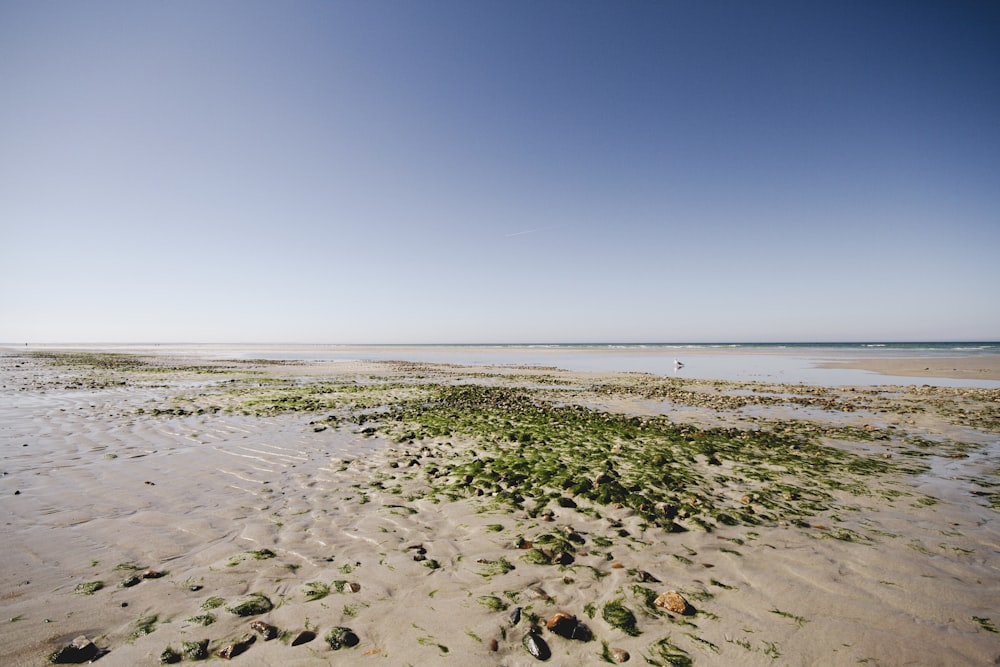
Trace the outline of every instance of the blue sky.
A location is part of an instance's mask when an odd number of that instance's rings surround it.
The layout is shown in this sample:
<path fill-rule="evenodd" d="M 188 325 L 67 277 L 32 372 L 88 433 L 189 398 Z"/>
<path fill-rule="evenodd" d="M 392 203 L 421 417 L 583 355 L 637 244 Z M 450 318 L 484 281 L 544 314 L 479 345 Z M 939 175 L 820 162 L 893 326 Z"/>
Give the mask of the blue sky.
<path fill-rule="evenodd" d="M 1000 6 L 993 2 L 589 2 L 581 0 L 413 2 L 14 2 L 0 0 L 0 342 L 471 342 L 961 340 L 1000 338 Z"/>

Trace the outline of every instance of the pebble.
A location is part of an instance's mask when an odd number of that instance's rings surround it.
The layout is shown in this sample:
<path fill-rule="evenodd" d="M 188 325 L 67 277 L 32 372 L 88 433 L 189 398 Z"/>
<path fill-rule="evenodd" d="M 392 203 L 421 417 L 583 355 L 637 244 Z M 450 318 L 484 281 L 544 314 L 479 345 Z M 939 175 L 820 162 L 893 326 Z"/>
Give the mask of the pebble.
<path fill-rule="evenodd" d="M 537 659 L 544 661 L 551 657 L 551 652 L 546 642 L 534 632 L 530 632 L 523 637 L 522 643 L 525 648 L 531 655 Z"/>
<path fill-rule="evenodd" d="M 220 649 L 217 653 L 218 656 L 224 659 L 229 660 L 246 651 L 254 642 L 256 638 L 252 635 L 247 635 L 243 640 L 231 643 Z"/>
<path fill-rule="evenodd" d="M 250 628 L 260 634 L 266 642 L 278 636 L 279 632 L 278 628 L 270 624 L 260 620 L 255 620 L 250 623 Z"/>
<path fill-rule="evenodd" d="M 296 646 L 303 644 L 308 643 L 315 639 L 316 635 L 313 631 L 305 630 L 301 632 L 292 640 L 291 645 Z"/>
<path fill-rule="evenodd" d="M 630 654 L 626 650 L 619 648 L 611 648 L 610 651 L 612 658 L 618 663 L 622 663 L 627 662 L 630 658 Z"/>

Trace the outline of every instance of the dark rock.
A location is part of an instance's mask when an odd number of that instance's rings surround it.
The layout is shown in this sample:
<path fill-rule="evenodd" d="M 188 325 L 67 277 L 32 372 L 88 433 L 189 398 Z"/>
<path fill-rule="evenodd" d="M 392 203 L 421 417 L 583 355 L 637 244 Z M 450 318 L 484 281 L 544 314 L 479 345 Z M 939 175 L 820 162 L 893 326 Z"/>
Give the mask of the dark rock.
<path fill-rule="evenodd" d="M 545 641 L 534 632 L 529 632 L 523 638 L 522 643 L 526 650 L 535 658 L 543 661 L 548 660 L 551 656 L 551 651 Z"/>
<path fill-rule="evenodd" d="M 343 648 L 348 648 L 356 646 L 360 641 L 358 637 L 350 628 L 339 626 L 333 628 L 327 635 L 325 639 L 331 649 L 336 650 Z"/>
<path fill-rule="evenodd" d="M 313 631 L 305 630 L 301 632 L 292 640 L 291 645 L 296 646 L 303 644 L 308 643 L 315 639 L 316 635 Z"/>
<path fill-rule="evenodd" d="M 69 644 L 49 655 L 49 662 L 59 664 L 79 664 L 92 660 L 97 657 L 100 652 L 97 646 L 86 637 L 81 635 L 76 638 Z"/>

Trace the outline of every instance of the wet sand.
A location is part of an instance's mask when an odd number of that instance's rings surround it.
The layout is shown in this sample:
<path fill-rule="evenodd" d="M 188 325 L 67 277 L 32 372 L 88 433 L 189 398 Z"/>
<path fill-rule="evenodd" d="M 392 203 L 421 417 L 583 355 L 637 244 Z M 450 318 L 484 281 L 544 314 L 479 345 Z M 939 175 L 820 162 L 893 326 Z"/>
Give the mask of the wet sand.
<path fill-rule="evenodd" d="M 766 665 L 779 664 L 990 664 L 1000 657 L 1000 524 L 1000 391 L 920 387 L 809 388 L 511 368 L 476 368 L 397 363 L 259 363 L 155 357 L 145 363 L 102 364 L 103 357 L 20 357 L 15 351 L 0 355 L 0 495 L 5 525 L 0 584 L 0 665 L 36 665 L 81 634 L 93 641 L 106 665 L 156 665 L 165 649 L 207 638 L 212 653 L 252 635 L 250 620 L 265 620 L 283 633 L 269 642 L 260 636 L 233 660 L 246 665 L 405 664 L 537 665 L 523 644 L 533 620 L 541 626 L 560 610 L 580 621 L 577 639 L 540 627 L 536 635 L 552 653 L 549 664 L 599 664 L 617 648 L 630 654 L 629 664 Z M 673 443 L 667 457 L 699 482 L 661 491 L 682 507 L 670 531 L 651 524 L 644 504 L 589 501 L 583 491 L 542 507 L 530 503 L 531 477 L 515 484 L 529 500 L 504 504 L 468 466 L 509 449 L 508 424 L 520 416 L 505 406 L 476 405 L 478 412 L 506 415 L 495 436 L 401 432 L 412 412 L 394 422 L 385 408 L 440 387 L 494 388 L 500 398 L 528 393 L 542 403 L 686 425 L 692 447 L 704 437 L 800 433 L 804 451 L 815 444 L 816 465 L 762 464 L 756 471 L 720 446 L 718 459 Z M 627 477 L 643 439 L 611 432 L 592 438 Z M 676 590 L 692 605 L 687 615 L 662 610 L 645 596 Z M 274 609 L 248 618 L 227 611 L 254 592 L 266 596 Z M 335 651 L 324 639 L 336 627 L 350 627 L 358 644 Z M 633 634 L 613 622 L 616 603 L 636 619 Z M 559 447 L 558 442 L 530 441 L 525 453 Z M 313 641 L 292 645 L 305 629 L 317 634 Z M 87 595 L 78 588 L 94 581 L 103 586 Z M 596 466 L 590 479 L 600 488 L 603 472 Z M 849 457 L 821 466 L 835 451 Z"/>
<path fill-rule="evenodd" d="M 900 376 L 934 378 L 946 378 L 980 380 L 1000 380 L 1000 355 L 980 355 L 976 356 L 928 357 L 850 359 L 822 364 L 825 368 L 852 368 L 872 371 L 891 376 Z"/>

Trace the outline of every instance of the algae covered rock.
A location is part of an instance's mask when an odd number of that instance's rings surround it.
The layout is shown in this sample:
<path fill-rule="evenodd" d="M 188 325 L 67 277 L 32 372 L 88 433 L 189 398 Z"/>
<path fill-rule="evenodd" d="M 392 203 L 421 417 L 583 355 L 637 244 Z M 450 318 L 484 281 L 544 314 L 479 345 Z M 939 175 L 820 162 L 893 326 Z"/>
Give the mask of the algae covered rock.
<path fill-rule="evenodd" d="M 360 641 L 358 637 L 350 628 L 339 626 L 334 628 L 326 635 L 325 640 L 332 650 L 339 650 L 343 648 L 348 648 L 356 646 Z"/>
<path fill-rule="evenodd" d="M 255 593 L 248 596 L 239 602 L 230 607 L 226 607 L 228 611 L 238 616 L 252 616 L 267 613 L 273 609 L 273 605 L 269 599 L 264 595 L 260 593 Z"/>

